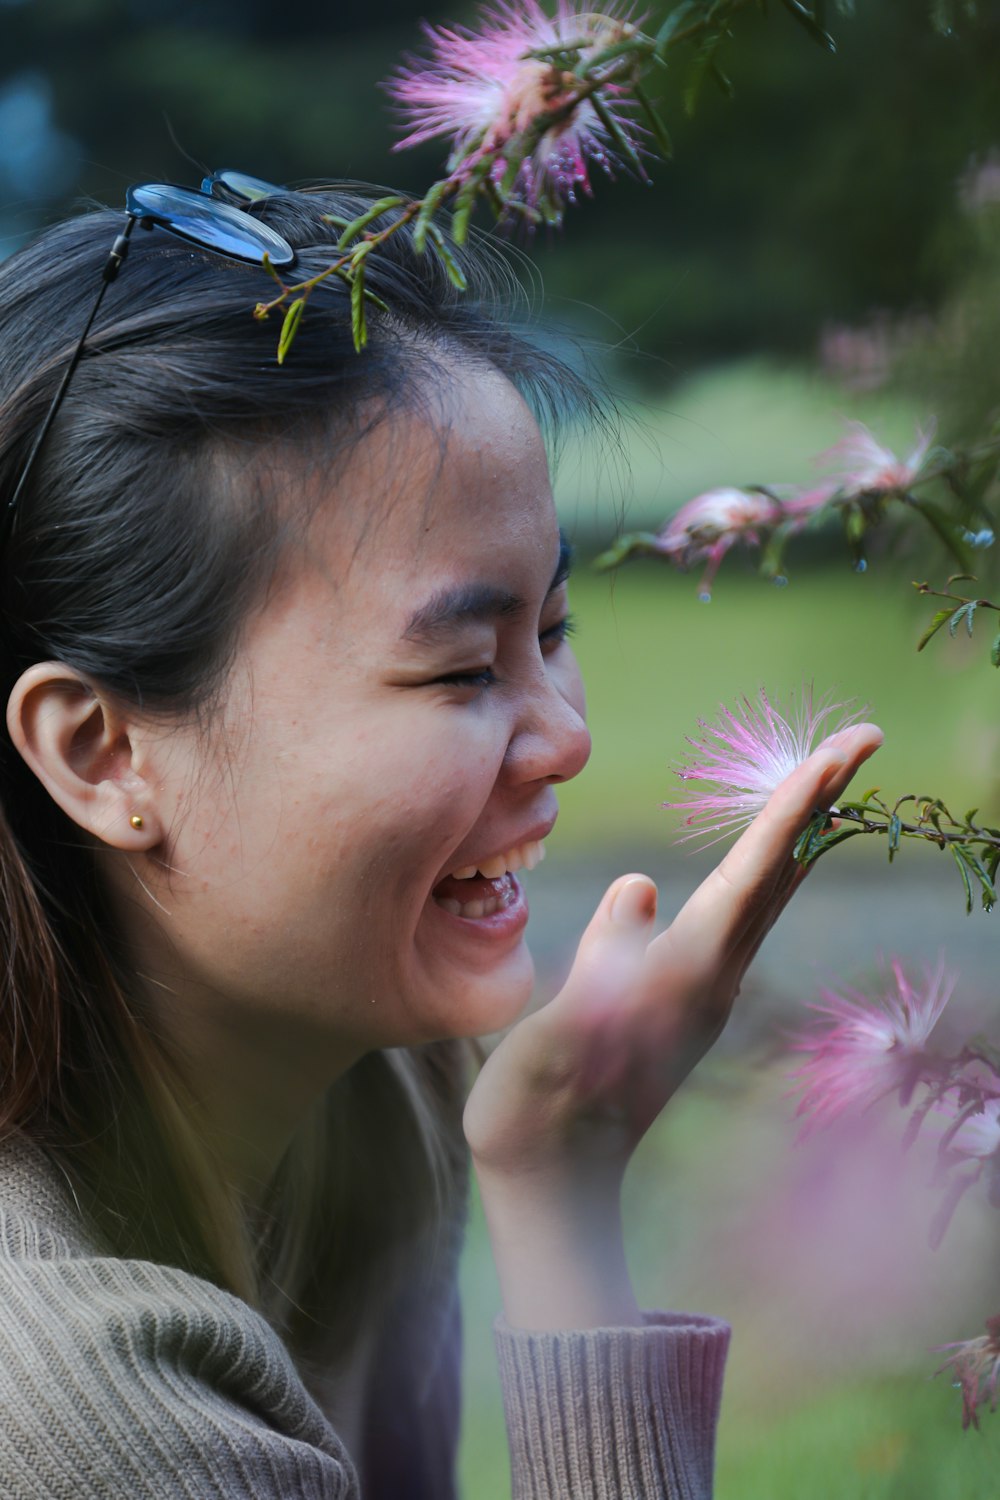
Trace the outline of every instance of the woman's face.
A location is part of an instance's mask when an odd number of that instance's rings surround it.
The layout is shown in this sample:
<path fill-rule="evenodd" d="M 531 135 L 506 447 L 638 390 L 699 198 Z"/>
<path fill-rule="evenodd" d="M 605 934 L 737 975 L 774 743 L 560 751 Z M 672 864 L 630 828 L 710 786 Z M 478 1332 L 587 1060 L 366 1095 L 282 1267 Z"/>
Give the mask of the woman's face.
<path fill-rule="evenodd" d="M 194 1022 L 206 1005 L 228 1024 L 278 1018 L 284 1026 L 365 1048 L 487 1032 L 511 1022 L 530 995 L 533 968 L 523 939 L 528 907 L 520 879 L 557 818 L 554 785 L 579 773 L 590 754 L 579 673 L 564 633 L 567 609 L 563 555 L 539 429 L 509 383 L 494 373 L 464 369 L 442 380 L 440 421 L 402 415 L 380 424 L 353 452 L 269 601 L 251 621 L 228 686 L 220 734 L 174 733 L 158 742 L 160 809 L 168 836 L 145 898 L 139 957 L 153 981 L 170 989 Z"/>

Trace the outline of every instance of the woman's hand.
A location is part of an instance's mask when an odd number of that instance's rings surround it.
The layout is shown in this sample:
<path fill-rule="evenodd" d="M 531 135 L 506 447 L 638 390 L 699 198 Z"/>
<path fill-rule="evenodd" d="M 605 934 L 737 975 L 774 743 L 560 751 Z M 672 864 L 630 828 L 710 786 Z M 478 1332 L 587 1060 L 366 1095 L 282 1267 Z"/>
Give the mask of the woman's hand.
<path fill-rule="evenodd" d="M 766 807 L 662 934 L 652 937 L 657 891 L 645 875 L 625 875 L 610 887 L 583 937 L 570 976 L 558 996 L 515 1026 L 487 1060 L 469 1097 L 464 1121 L 497 1256 L 508 1320 L 537 1328 L 638 1320 L 620 1246 L 617 1206 L 622 1175 L 636 1145 L 672 1094 L 724 1028 L 744 974 L 755 952 L 806 873 L 791 858 L 795 842 L 816 807 L 830 807 L 883 737 L 874 725 L 861 725 L 831 737 L 776 790 Z"/>

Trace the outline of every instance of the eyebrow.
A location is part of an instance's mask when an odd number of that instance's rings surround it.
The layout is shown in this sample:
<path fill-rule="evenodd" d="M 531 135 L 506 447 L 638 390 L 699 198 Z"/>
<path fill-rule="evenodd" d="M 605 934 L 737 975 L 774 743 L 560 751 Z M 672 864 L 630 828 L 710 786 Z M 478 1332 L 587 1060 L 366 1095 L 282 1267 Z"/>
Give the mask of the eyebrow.
<path fill-rule="evenodd" d="M 475 584 L 440 590 L 414 612 L 403 632 L 403 639 L 426 644 L 430 644 L 470 624 L 517 616 L 525 607 L 524 599 L 510 591 L 484 584 Z M 567 580 L 572 562 L 572 547 L 561 530 L 558 561 L 547 594 L 551 593 Z"/>

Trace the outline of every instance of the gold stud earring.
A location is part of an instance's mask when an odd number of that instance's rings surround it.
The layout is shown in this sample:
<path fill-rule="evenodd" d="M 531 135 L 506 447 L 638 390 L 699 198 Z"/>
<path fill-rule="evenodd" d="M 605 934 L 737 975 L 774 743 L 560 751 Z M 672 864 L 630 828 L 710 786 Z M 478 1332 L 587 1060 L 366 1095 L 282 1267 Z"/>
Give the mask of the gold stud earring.
<path fill-rule="evenodd" d="M 137 831 L 142 830 L 144 826 L 144 820 L 142 816 L 138 814 L 133 814 L 130 819 L 130 824 L 133 829 Z"/>

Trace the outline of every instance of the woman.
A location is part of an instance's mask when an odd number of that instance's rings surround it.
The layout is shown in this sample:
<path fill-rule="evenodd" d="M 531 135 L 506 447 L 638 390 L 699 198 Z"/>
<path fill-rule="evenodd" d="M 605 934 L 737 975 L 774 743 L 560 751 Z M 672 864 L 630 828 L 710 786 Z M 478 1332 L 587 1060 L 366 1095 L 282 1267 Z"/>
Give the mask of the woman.
<path fill-rule="evenodd" d="M 869 725 L 834 738 L 804 764 L 665 932 L 654 940 L 655 887 L 642 875 L 619 879 L 600 903 L 563 992 L 510 1030 L 468 1090 L 462 1040 L 512 1026 L 532 983 L 520 867 L 533 864 L 556 819 L 555 786 L 583 769 L 589 750 L 580 682 L 567 639 L 566 571 L 540 433 L 573 380 L 488 311 L 488 276 L 473 255 L 464 297 L 402 228 L 369 263 L 369 348 L 355 355 L 344 286 L 316 291 L 285 366 L 274 363 L 274 327 L 249 315 L 274 287 L 262 268 L 136 209 L 130 257 L 101 304 L 48 430 L 44 426 L 122 220 L 100 212 L 58 226 L 0 269 L 0 495 L 14 501 L 3 549 L 2 656 L 9 736 L 2 747 L 3 1127 L 0 1206 L 0 1496 L 448 1497 L 458 1417 L 455 1269 L 469 1144 L 486 1212 L 505 1304 L 497 1335 L 517 1496 L 707 1496 L 727 1328 L 713 1319 L 638 1311 L 623 1257 L 617 1195 L 630 1151 L 724 1023 L 746 964 L 798 881 L 790 847 L 814 806 L 829 806 L 880 738 Z M 292 249 L 297 277 L 323 268 L 363 192 L 275 192 L 247 210 Z"/>

